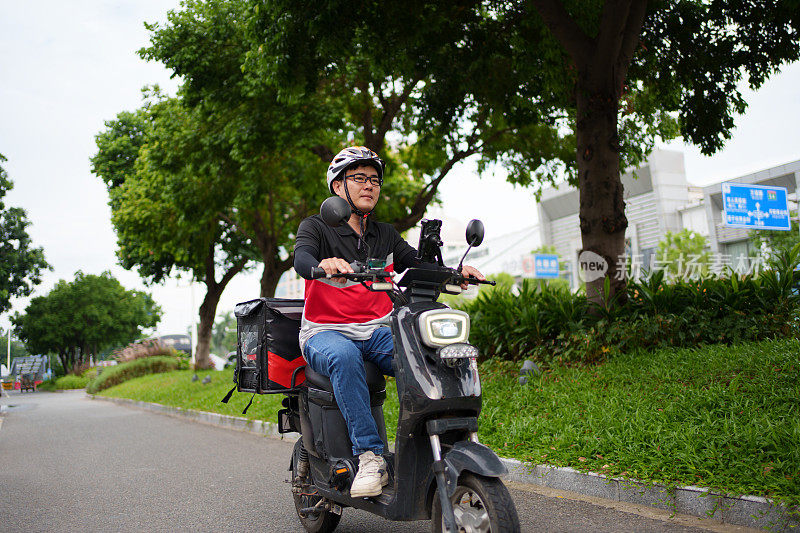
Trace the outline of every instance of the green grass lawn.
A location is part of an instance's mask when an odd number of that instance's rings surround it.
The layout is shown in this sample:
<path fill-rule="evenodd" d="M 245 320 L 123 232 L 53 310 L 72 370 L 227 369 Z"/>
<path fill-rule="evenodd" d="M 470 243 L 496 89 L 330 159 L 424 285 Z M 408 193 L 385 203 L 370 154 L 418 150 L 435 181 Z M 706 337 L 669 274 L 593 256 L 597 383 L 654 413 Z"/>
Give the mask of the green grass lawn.
<path fill-rule="evenodd" d="M 222 371 L 197 371 L 185 370 L 142 376 L 102 391 L 100 395 L 109 397 L 128 398 L 171 406 L 245 417 L 251 419 L 265 420 L 275 422 L 277 418 L 277 410 L 281 408 L 282 394 L 256 395 L 245 416 L 241 413 L 253 394 L 235 393 L 227 404 L 219 402 L 233 385 L 233 368 Z M 211 382 L 203 385 L 202 380 L 207 376 L 211 376 Z M 192 382 L 192 376 L 197 373 L 199 379 Z"/>
<path fill-rule="evenodd" d="M 764 495 L 790 503 L 800 503 L 800 340 L 750 343 L 732 347 L 718 346 L 622 355 L 595 367 L 553 369 L 523 386 L 517 382 L 518 364 L 488 362 L 482 366 L 484 407 L 480 419 L 480 439 L 502 456 L 667 484 L 707 486 L 730 493 Z M 142 377 L 109 389 L 101 394 L 240 416 L 251 395 L 235 394 L 228 405 L 218 402 L 232 384 L 232 372 L 199 372 L 200 379 L 211 374 L 212 383 L 191 382 L 191 370 Z M 257 396 L 246 417 L 275 421 L 283 394 Z M 389 380 L 385 410 L 388 433 L 395 432 L 398 406 L 393 380 Z"/>

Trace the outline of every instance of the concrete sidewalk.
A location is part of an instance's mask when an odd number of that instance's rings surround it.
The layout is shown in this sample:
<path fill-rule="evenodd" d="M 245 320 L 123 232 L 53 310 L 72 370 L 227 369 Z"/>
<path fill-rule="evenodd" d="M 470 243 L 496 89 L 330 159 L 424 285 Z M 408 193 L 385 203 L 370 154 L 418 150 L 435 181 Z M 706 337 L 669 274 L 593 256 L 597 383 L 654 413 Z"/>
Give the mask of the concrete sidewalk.
<path fill-rule="evenodd" d="M 800 531 L 800 509 L 795 510 L 796 514 L 792 517 L 786 509 L 766 498 L 755 496 L 739 496 L 717 493 L 703 487 L 685 486 L 670 487 L 656 484 L 647 484 L 628 479 L 612 478 L 596 473 L 584 473 L 568 467 L 558 467 L 525 463 L 515 459 L 502 458 L 509 471 L 508 480 L 548 487 L 616 501 L 651 506 L 674 513 L 713 519 L 728 524 L 769 530 L 775 532 Z M 207 412 L 183 409 L 133 400 L 88 395 L 93 398 L 225 428 L 249 432 L 266 436 L 294 440 L 298 438 L 296 434 L 280 435 L 275 423 Z"/>

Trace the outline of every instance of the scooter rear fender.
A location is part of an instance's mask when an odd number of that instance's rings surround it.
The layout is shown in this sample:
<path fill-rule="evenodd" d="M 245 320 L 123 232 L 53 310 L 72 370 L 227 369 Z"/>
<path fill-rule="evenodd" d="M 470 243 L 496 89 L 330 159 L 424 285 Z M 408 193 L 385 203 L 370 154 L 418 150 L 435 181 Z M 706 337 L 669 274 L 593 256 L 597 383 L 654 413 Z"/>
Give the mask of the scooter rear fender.
<path fill-rule="evenodd" d="M 499 477 L 508 473 L 507 468 L 491 449 L 479 443 L 468 441 L 462 441 L 455 444 L 443 457 L 446 464 L 445 474 L 446 478 L 448 495 L 452 496 L 454 494 L 458 479 L 462 472 L 466 471 L 488 477 Z"/>

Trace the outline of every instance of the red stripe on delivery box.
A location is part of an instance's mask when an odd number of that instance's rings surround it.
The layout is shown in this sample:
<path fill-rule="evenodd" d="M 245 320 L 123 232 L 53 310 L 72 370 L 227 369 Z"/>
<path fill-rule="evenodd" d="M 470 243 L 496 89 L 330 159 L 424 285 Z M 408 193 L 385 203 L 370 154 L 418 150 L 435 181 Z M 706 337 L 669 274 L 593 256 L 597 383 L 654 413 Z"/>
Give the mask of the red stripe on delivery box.
<path fill-rule="evenodd" d="M 268 379 L 281 385 L 287 388 L 291 386 L 291 380 L 292 372 L 298 367 L 305 365 L 305 361 L 301 355 L 292 360 L 288 360 L 273 353 L 268 351 Z M 299 385 L 305 381 L 305 372 L 301 370 L 296 377 L 295 385 Z"/>

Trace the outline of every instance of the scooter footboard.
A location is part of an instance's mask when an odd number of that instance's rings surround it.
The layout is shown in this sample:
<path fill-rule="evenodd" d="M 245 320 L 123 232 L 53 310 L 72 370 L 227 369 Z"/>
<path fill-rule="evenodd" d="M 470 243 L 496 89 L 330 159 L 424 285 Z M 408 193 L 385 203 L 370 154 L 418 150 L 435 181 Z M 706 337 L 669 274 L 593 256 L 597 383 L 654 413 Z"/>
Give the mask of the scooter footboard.
<path fill-rule="evenodd" d="M 445 470 L 446 486 L 449 496 L 453 496 L 459 477 L 464 470 L 487 477 L 499 477 L 508 473 L 507 468 L 491 449 L 479 443 L 468 441 L 462 441 L 455 444 L 442 458 L 447 466 Z"/>

